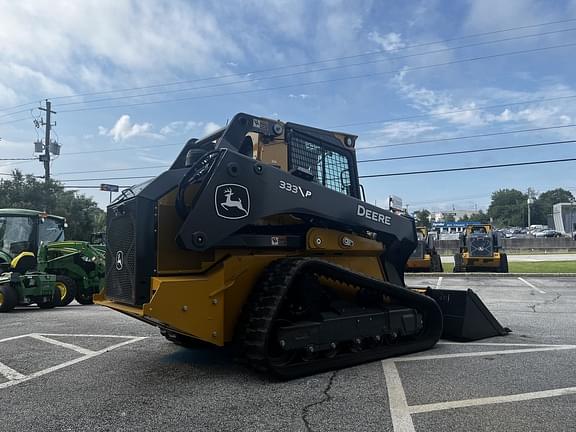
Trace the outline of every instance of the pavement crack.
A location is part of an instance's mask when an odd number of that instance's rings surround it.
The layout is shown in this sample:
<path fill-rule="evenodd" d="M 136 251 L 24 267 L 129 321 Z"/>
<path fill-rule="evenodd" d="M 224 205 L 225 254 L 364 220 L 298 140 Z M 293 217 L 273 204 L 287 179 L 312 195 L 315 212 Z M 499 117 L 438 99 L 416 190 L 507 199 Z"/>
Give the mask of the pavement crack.
<path fill-rule="evenodd" d="M 310 423 L 308 419 L 309 414 L 311 409 L 315 407 L 331 401 L 334 397 L 329 394 L 335 379 L 338 371 L 332 372 L 322 393 L 322 399 L 311 403 L 303 407 L 301 411 L 301 417 L 304 424 L 307 432 L 312 432 L 313 430 Z"/>
<path fill-rule="evenodd" d="M 543 302 L 531 305 L 528 305 L 529 308 L 533 310 L 532 311 L 536 313 L 536 306 L 544 306 L 549 305 L 555 303 L 560 299 L 561 295 L 561 294 L 556 293 L 555 295 L 556 297 L 552 299 L 547 300 Z"/>

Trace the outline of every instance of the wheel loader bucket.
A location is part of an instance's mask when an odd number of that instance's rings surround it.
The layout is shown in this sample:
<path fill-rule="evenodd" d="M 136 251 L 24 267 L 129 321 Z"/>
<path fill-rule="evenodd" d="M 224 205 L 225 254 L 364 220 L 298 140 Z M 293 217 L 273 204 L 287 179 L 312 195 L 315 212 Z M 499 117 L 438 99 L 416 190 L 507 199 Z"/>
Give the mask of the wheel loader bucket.
<path fill-rule="evenodd" d="M 443 315 L 443 329 L 442 338 L 460 341 L 470 341 L 497 336 L 503 336 L 509 333 L 511 330 L 502 326 L 488 309 L 479 297 L 470 289 L 466 291 L 458 290 L 434 289 L 428 288 L 426 294 L 434 299 L 439 305 Z"/>

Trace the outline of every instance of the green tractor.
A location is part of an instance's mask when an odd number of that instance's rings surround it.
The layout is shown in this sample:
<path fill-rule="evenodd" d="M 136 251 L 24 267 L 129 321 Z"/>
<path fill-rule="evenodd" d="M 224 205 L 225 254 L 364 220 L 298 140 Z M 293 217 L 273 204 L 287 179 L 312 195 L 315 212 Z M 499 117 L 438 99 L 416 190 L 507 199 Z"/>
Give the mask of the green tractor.
<path fill-rule="evenodd" d="M 84 241 L 61 241 L 42 245 L 39 250 L 39 269 L 47 273 L 57 275 L 59 280 L 57 286 L 61 293 L 60 305 L 67 305 L 74 299 L 81 304 L 93 304 L 92 296 L 101 290 L 105 274 L 105 252 L 97 246 Z"/>
<path fill-rule="evenodd" d="M 22 210 L 11 211 L 7 210 L 0 210 L 0 312 L 8 312 L 17 305 L 25 305 L 36 304 L 41 308 L 51 308 L 59 304 L 60 298 L 60 293 L 57 289 L 57 276 L 40 271 L 35 253 L 37 249 L 40 228 L 35 214 Z"/>
<path fill-rule="evenodd" d="M 32 210 L 14 209 L 0 209 L 0 311 L 7 311 L 18 305 L 27 305 L 35 303 L 40 307 L 65 306 L 75 299 L 82 304 L 92 304 L 92 294 L 99 292 L 104 276 L 104 254 L 101 249 L 82 241 L 64 241 L 64 230 L 66 223 L 64 218 Z"/>

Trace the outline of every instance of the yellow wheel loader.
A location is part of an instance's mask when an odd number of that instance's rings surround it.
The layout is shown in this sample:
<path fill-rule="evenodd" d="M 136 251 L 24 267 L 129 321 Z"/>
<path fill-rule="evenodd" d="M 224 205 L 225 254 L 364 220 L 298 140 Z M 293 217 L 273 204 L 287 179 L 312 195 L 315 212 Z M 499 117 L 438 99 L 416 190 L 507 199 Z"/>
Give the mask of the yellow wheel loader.
<path fill-rule="evenodd" d="M 508 266 L 507 255 L 503 252 L 498 235 L 490 224 L 484 224 L 478 225 L 475 224 L 467 226 L 464 232 L 460 237 L 460 247 L 459 252 L 454 255 L 454 272 L 493 272 L 508 273 Z"/>
<path fill-rule="evenodd" d="M 414 219 L 373 206 L 362 199 L 354 148 L 356 136 L 242 114 L 236 114 L 227 126 L 202 139 L 188 141 L 170 168 L 152 181 L 127 189 L 107 209 L 106 286 L 95 302 L 156 326 L 167 339 L 181 345 L 207 344 L 235 346 L 238 357 L 257 370 L 287 378 L 295 377 L 432 348 L 442 335 L 464 339 L 473 339 L 507 333 L 471 291 L 411 290 L 404 285 L 403 268 L 417 243 Z"/>
<path fill-rule="evenodd" d="M 436 250 L 435 245 L 435 237 L 429 233 L 427 227 L 418 227 L 416 228 L 418 243 L 408 260 L 405 268 L 406 272 L 443 272 L 443 268 L 440 256 Z"/>

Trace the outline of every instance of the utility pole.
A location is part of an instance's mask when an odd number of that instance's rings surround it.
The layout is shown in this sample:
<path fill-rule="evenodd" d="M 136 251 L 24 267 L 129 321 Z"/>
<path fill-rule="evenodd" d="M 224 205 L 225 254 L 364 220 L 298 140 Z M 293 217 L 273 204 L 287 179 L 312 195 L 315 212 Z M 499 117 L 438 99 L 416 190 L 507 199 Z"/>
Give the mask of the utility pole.
<path fill-rule="evenodd" d="M 45 126 L 44 154 L 40 155 L 39 160 L 44 163 L 45 176 L 44 177 L 47 184 L 50 180 L 50 157 L 51 135 L 51 127 L 56 125 L 51 123 L 51 114 L 56 114 L 56 112 L 51 110 L 51 102 L 47 99 L 45 100 L 46 108 L 40 107 L 38 109 L 46 112 L 46 119 L 45 123 L 42 119 L 42 125 Z"/>
<path fill-rule="evenodd" d="M 534 202 L 535 190 L 530 187 L 528 188 L 527 197 L 528 195 L 527 202 L 527 227 L 529 228 L 531 225 L 531 207 L 530 207 Z"/>

